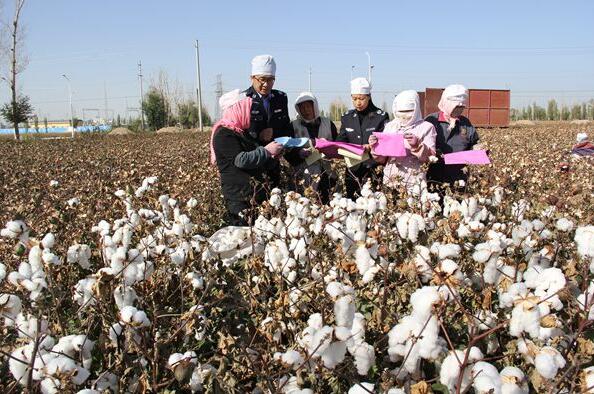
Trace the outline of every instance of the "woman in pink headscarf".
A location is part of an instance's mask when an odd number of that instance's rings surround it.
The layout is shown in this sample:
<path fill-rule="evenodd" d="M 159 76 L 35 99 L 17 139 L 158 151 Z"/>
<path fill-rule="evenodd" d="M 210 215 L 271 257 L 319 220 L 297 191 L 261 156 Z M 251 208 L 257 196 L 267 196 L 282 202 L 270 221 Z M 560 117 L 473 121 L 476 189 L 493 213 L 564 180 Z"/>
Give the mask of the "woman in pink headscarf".
<path fill-rule="evenodd" d="M 464 165 L 446 165 L 441 157 L 442 154 L 464 151 L 478 148 L 479 135 L 469 119 L 461 115 L 468 104 L 469 92 L 463 85 L 450 85 L 444 91 L 438 105 L 439 112 L 428 115 L 425 120 L 433 124 L 437 132 L 436 149 L 439 159 L 438 161 L 430 165 L 427 176 L 430 185 L 440 190 L 444 186 L 466 185 L 467 175 Z"/>
<path fill-rule="evenodd" d="M 420 100 L 417 92 L 413 90 L 408 90 L 402 92 L 395 97 L 392 108 L 394 116 L 393 120 L 386 124 L 383 133 L 403 134 L 407 156 L 403 157 L 392 157 L 386 158 L 379 156 L 375 156 L 377 162 L 385 162 L 383 183 L 389 187 L 396 188 L 402 185 L 410 191 L 415 185 L 419 185 L 425 178 L 425 172 L 422 167 L 423 163 L 428 163 L 429 157 L 435 154 L 436 130 L 432 124 L 423 120 L 420 105 Z M 377 142 L 377 137 L 372 136 L 369 140 L 373 147 Z"/>
<path fill-rule="evenodd" d="M 220 174 L 221 186 L 228 213 L 226 221 L 229 225 L 250 225 L 254 215 L 252 208 L 264 201 L 267 197 L 265 184 L 267 179 L 266 173 L 275 166 L 277 157 L 282 154 L 283 146 L 272 140 L 272 129 L 254 130 L 249 131 L 252 99 L 247 97 L 238 90 L 234 90 L 222 96 L 219 101 L 223 115 L 221 120 L 213 126 L 211 137 L 211 163 L 216 165 Z"/>

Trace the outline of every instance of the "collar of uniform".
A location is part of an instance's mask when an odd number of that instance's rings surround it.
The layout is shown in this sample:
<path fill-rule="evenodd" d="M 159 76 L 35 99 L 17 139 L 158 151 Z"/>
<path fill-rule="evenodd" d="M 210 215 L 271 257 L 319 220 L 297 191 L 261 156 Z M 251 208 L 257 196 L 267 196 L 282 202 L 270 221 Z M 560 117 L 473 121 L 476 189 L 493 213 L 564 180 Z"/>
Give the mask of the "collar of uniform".
<path fill-rule="evenodd" d="M 263 98 L 263 96 L 255 90 L 253 86 L 250 86 L 249 88 L 245 90 L 246 96 L 251 97 L 254 99 L 259 98 Z M 274 92 L 274 90 L 271 90 L 271 93 L 267 96 L 271 99 L 275 97 Z"/>
<path fill-rule="evenodd" d="M 438 115 L 438 121 L 441 122 L 448 122 L 445 117 L 445 115 L 443 111 L 440 111 Z"/>

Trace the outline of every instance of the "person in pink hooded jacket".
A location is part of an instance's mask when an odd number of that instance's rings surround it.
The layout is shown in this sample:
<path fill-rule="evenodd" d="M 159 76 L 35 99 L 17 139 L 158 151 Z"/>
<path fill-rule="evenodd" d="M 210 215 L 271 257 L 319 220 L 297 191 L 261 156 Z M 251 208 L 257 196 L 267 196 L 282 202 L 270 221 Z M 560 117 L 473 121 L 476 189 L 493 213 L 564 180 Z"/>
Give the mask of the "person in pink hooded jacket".
<path fill-rule="evenodd" d="M 393 108 L 394 119 L 385 125 L 384 133 L 394 133 L 403 134 L 407 156 L 403 157 L 387 157 L 375 156 L 377 161 L 385 162 L 383 183 L 389 187 L 396 188 L 403 184 L 408 190 L 425 180 L 426 175 L 422 165 L 429 162 L 429 158 L 435 154 L 436 134 L 435 127 L 430 123 L 423 120 L 420 105 L 420 98 L 415 90 L 406 90 L 396 96 L 393 103 Z M 378 144 L 375 136 L 369 140 L 372 145 Z"/>

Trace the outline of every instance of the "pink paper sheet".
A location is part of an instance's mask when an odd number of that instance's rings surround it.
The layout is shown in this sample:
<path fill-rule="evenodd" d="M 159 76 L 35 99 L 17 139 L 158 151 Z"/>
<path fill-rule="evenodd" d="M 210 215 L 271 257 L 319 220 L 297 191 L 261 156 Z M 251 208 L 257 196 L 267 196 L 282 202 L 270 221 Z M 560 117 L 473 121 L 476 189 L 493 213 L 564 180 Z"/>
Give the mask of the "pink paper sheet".
<path fill-rule="evenodd" d="M 378 132 L 375 132 L 372 134 L 378 138 L 378 142 L 373 148 L 373 152 L 377 155 L 389 157 L 403 157 L 407 156 L 406 149 L 404 145 L 404 138 L 403 134 L 399 134 Z"/>
<path fill-rule="evenodd" d="M 467 151 L 464 151 L 446 154 L 443 155 L 445 164 L 447 165 L 458 164 L 472 164 L 481 165 L 490 164 L 491 162 L 485 150 L 471 150 Z"/>
<path fill-rule="evenodd" d="M 363 146 L 355 144 L 341 142 L 331 141 L 322 138 L 315 140 L 315 146 L 319 151 L 323 153 L 329 158 L 339 158 L 342 156 L 338 154 L 338 149 L 341 148 L 349 151 L 358 155 L 362 155 L 365 150 Z"/>

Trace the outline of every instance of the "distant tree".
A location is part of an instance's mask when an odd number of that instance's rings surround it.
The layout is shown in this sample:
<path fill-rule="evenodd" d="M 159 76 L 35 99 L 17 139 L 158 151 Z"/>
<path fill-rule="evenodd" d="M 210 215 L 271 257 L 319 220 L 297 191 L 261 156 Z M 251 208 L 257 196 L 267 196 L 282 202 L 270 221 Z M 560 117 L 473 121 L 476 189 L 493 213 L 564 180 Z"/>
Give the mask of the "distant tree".
<path fill-rule="evenodd" d="M 11 115 L 8 115 L 12 118 L 15 139 L 20 140 L 19 127 L 19 123 L 24 122 L 26 120 L 20 120 L 19 114 L 24 108 L 18 108 L 22 103 L 18 98 L 17 79 L 18 75 L 24 71 L 28 62 L 26 58 L 22 55 L 22 51 L 24 42 L 24 36 L 22 27 L 20 24 L 20 16 L 26 0 L 14 0 L 14 12 L 13 17 L 6 29 L 8 33 L 4 37 L 10 37 L 9 50 L 9 74 L 8 78 L 2 78 L 9 82 L 11 93 L 11 100 L 8 105 L 12 106 Z"/>
<path fill-rule="evenodd" d="M 581 106 L 582 105 L 576 104 L 572 106 L 571 111 L 571 119 L 573 120 L 577 120 L 581 119 Z"/>
<path fill-rule="evenodd" d="M 587 103 L 583 102 L 581 106 L 581 115 L 580 119 L 588 119 L 588 108 Z"/>
<path fill-rule="evenodd" d="M 330 119 L 334 121 L 340 121 L 342 114 L 346 112 L 347 108 L 345 104 L 339 99 L 338 99 L 330 103 Z"/>
<path fill-rule="evenodd" d="M 193 101 L 189 100 L 184 102 L 179 103 L 177 107 L 177 115 L 179 123 L 185 128 L 199 127 L 199 113 L 197 104 Z M 202 107 L 202 120 L 203 126 L 209 126 L 213 123 L 207 109 L 204 107 Z"/>
<path fill-rule="evenodd" d="M 48 130 L 48 122 L 47 117 L 44 117 L 44 123 L 45 131 L 47 134 Z"/>
<path fill-rule="evenodd" d="M 563 105 L 561 109 L 561 120 L 562 120 L 566 121 L 570 119 L 571 113 L 569 109 L 569 108 L 564 105 Z"/>
<path fill-rule="evenodd" d="M 18 124 L 25 122 L 32 116 L 33 112 L 33 108 L 29 101 L 29 96 L 19 95 L 15 102 L 8 103 L 4 104 L 0 110 L 0 115 L 8 122 L 12 123 L 15 128 L 15 133 L 19 133 L 18 132 Z"/>
<path fill-rule="evenodd" d="M 527 108 L 526 106 L 526 114 L 525 119 L 528 120 L 534 120 L 533 111 L 532 106 L 528 106 Z"/>
<path fill-rule="evenodd" d="M 38 132 L 39 134 L 39 122 L 38 117 L 36 114 L 34 117 L 34 126 L 37 134 Z"/>
<path fill-rule="evenodd" d="M 558 106 L 556 100 L 553 99 L 548 101 L 547 108 L 547 119 L 550 120 L 558 120 L 559 118 L 559 111 Z"/>
<path fill-rule="evenodd" d="M 121 117 L 119 113 L 117 116 L 116 125 L 117 127 L 121 127 Z"/>
<path fill-rule="evenodd" d="M 168 114 L 167 104 L 162 94 L 155 88 L 152 86 L 146 94 L 142 104 L 142 110 L 145 115 L 149 129 L 153 130 L 157 130 L 163 127 L 167 124 Z"/>

